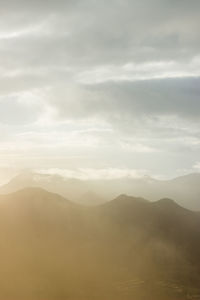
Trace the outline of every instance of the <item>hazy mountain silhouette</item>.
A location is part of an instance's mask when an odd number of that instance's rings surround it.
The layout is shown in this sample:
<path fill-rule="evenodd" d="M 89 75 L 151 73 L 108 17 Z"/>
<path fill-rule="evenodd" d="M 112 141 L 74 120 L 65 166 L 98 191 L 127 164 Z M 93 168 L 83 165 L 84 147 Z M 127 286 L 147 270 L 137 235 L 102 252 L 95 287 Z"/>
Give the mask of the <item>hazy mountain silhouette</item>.
<path fill-rule="evenodd" d="M 0 188 L 0 193 L 10 193 L 29 186 L 36 187 L 40 187 L 59 194 L 70 199 L 71 200 L 82 204 L 93 205 L 104 203 L 104 202 L 116 197 L 120 194 L 125 193 L 131 195 L 135 195 L 146 198 L 152 201 L 167 197 L 170 198 L 175 199 L 177 203 L 189 209 L 200 210 L 200 174 L 191 174 L 170 180 L 157 180 L 147 176 L 137 179 L 129 178 L 125 178 L 109 180 L 89 180 L 67 179 L 57 175 L 38 174 L 29 172 L 20 174 L 12 179 L 10 182 Z"/>
<path fill-rule="evenodd" d="M 113 200 L 99 206 L 88 207 L 75 204 L 56 194 L 51 193 L 39 188 L 29 188 L 10 194 L 0 196 L 0 266 L 0 299 L 8 300 L 13 299 L 48 299 L 83 299 L 128 300 L 132 299 L 143 300 L 153 300 L 200 299 L 200 214 L 181 207 L 172 200 L 168 199 L 163 199 L 156 202 L 150 202 L 142 198 L 135 198 L 122 195 Z"/>
<path fill-rule="evenodd" d="M 62 176 L 56 175 L 41 174 L 29 172 L 25 172 L 16 176 L 7 183 L 0 188 L 0 193 L 11 193 L 23 188 L 30 187 L 40 187 L 49 191 L 54 192 L 69 198 L 72 200 L 77 200 L 83 196 L 87 191 L 88 193 L 87 183 L 83 181 L 76 179 L 66 179 Z"/>

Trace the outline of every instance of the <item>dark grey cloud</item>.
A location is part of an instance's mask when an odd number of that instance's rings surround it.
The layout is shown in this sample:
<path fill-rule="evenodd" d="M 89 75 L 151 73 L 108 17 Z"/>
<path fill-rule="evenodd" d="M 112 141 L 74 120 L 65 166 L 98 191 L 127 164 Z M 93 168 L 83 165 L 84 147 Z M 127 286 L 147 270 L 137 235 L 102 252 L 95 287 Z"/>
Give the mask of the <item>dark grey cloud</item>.
<path fill-rule="evenodd" d="M 13 63 L 20 64 L 25 67 L 43 64 L 47 66 L 54 64 L 83 67 L 102 64 L 121 64 L 132 61 L 176 60 L 178 61 L 190 59 L 199 54 L 199 16 L 200 6 L 199 1 L 166 1 L 162 0 L 124 1 L 117 0 L 107 1 L 85 0 L 81 1 L 11 1 L 7 3 L 2 3 L 2 9 L 1 24 L 3 29 L 8 24 L 8 31 L 18 31 L 30 28 L 30 33 L 15 38 L 4 42 L 4 46 L 0 48 L 6 58 L 6 52 L 11 61 L 17 59 Z M 34 33 L 34 27 L 41 25 L 40 29 Z"/>
<path fill-rule="evenodd" d="M 133 82 L 128 81 L 116 82 L 110 82 L 94 85 L 77 86 L 63 85 L 57 87 L 56 90 L 50 90 L 49 99 L 49 103 L 55 107 L 62 118 L 81 118 L 104 117 L 108 119 L 116 116 L 120 119 L 137 118 L 148 116 L 154 117 L 159 116 L 175 116 L 192 120 L 198 120 L 200 116 L 200 101 L 199 97 L 200 93 L 200 78 L 184 78 L 180 79 L 145 80 L 141 81 Z"/>

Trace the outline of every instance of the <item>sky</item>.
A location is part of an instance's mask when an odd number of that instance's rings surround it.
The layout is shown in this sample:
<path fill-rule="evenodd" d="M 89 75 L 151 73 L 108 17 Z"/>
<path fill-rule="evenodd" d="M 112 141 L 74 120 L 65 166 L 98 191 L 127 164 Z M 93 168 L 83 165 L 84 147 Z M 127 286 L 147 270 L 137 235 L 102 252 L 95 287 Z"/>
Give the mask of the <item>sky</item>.
<path fill-rule="evenodd" d="M 148 175 L 161 178 L 167 178 L 200 171 L 200 8 L 200 0 L 65 0 L 12 0 L 0 1 L 0 177 L 20 169 L 31 169 L 46 172 L 65 174 L 76 177 L 81 176 L 110 178 L 115 177 Z"/>

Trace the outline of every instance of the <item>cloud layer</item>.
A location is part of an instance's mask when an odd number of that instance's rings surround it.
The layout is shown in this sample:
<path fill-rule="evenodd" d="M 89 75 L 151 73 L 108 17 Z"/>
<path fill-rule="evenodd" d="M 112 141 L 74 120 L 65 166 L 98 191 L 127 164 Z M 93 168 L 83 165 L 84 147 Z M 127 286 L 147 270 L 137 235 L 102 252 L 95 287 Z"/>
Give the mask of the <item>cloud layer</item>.
<path fill-rule="evenodd" d="M 186 1 L 145 0 L 141 1 L 124 0 L 98 1 L 94 0 L 44 1 L 8 1 L 0 1 L 0 140 L 1 164 L 16 167 L 45 168 L 61 168 L 140 169 L 157 174 L 176 175 L 184 170 L 193 171 L 199 160 L 200 136 L 199 124 L 200 104 L 200 59 L 199 44 L 200 2 L 196 0 Z"/>

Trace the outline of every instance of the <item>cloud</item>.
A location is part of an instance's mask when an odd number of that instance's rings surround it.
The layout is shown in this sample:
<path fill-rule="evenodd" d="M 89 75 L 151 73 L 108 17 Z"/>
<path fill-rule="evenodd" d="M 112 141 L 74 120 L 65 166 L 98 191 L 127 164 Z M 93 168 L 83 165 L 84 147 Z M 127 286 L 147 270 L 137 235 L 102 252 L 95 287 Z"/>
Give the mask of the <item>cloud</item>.
<path fill-rule="evenodd" d="M 16 1 L 11 1 L 1 2 L 0 21 L 1 28 L 0 36 L 1 93 L 5 93 L 35 89 L 42 89 L 53 87 L 59 83 L 72 82 L 91 83 L 114 80 L 120 81 L 157 78 L 199 76 L 199 35 L 198 31 L 199 23 L 199 2 L 195 0 L 191 2 L 185 1 L 172 1 L 143 0 L 142 2 L 126 0 L 127 1 L 112 0 L 108 2 L 91 0 L 77 1 L 72 0 L 64 1 Z"/>
<path fill-rule="evenodd" d="M 189 169 L 198 159 L 200 134 L 199 119 L 200 105 L 199 96 L 200 92 L 199 25 L 199 16 L 200 2 L 196 0 L 169 1 L 161 0 L 112 0 L 108 1 L 82 0 L 4 1 L 0 1 L 0 109 L 1 162 L 5 158 L 11 164 L 26 165 L 41 165 L 46 168 L 67 166 L 93 168 L 93 164 L 100 168 L 137 168 L 153 170 L 160 174 L 160 169 L 173 170 L 182 168 Z"/>
<path fill-rule="evenodd" d="M 182 118 L 197 120 L 199 118 L 200 104 L 199 100 L 200 86 L 200 78 L 186 78 L 182 79 L 150 80 L 131 82 L 132 81 L 111 82 L 93 85 L 59 85 L 55 89 L 49 90 L 49 94 L 45 95 L 51 106 L 54 106 L 60 116 L 64 118 L 83 118 L 102 117 L 109 121 L 113 119 L 125 121 L 131 118 L 133 120 L 143 117 L 148 117 L 175 116 Z"/>
<path fill-rule="evenodd" d="M 35 170 L 35 171 L 40 174 L 59 175 L 67 179 L 72 178 L 74 178 L 84 180 L 108 180 L 124 178 L 141 178 L 148 174 L 148 171 L 139 169 L 140 170 L 130 169 L 120 169 L 114 168 L 98 169 L 86 168 L 82 169 L 82 168 L 75 170 L 65 169 L 61 169 L 53 168 L 55 169 L 51 169 Z"/>
<path fill-rule="evenodd" d="M 10 57 L 9 64 L 11 68 L 22 66 L 26 67 L 42 65 L 48 67 L 54 65 L 67 66 L 84 70 L 90 67 L 97 67 L 101 65 L 125 65 L 129 63 L 140 63 L 152 61 L 170 61 L 181 62 L 192 59 L 199 54 L 199 40 L 198 36 L 199 18 L 198 12 L 200 7 L 199 2 L 195 0 L 191 2 L 185 1 L 169 1 L 145 0 L 141 2 L 128 0 L 124 1 L 114 0 L 108 2 L 91 0 L 77 1 L 49 1 L 20 1 L 16 2 L 10 1 L 1 4 L 2 10 L 1 24 L 4 29 L 0 35 L 10 34 L 10 39 L 0 48 L 5 58 L 4 64 L 8 62 L 6 58 Z M 23 33 L 25 30 L 26 34 L 14 35 L 15 32 Z"/>
<path fill-rule="evenodd" d="M 193 168 L 195 171 L 199 171 L 200 173 L 200 162 L 199 161 L 195 163 L 193 167 Z"/>
<path fill-rule="evenodd" d="M 191 61 L 184 64 L 178 63 L 174 61 L 160 61 L 141 63 L 128 63 L 124 65 L 120 66 L 111 65 L 96 67 L 90 70 L 84 71 L 77 76 L 77 81 L 84 84 L 95 84 L 102 83 L 110 81 L 133 81 L 157 79 L 179 78 L 198 77 L 200 76 L 199 65 L 200 67 L 200 61 L 199 57 L 196 57 Z"/>
<path fill-rule="evenodd" d="M 0 124 L 5 124 L 17 127 L 27 124 L 30 124 L 36 122 L 39 116 L 42 112 L 42 108 L 40 104 L 36 101 L 38 100 L 36 95 L 26 92 L 28 93 L 23 93 L 17 94 L 17 93 L 5 96 L 0 96 Z"/>

